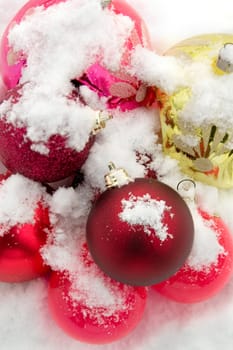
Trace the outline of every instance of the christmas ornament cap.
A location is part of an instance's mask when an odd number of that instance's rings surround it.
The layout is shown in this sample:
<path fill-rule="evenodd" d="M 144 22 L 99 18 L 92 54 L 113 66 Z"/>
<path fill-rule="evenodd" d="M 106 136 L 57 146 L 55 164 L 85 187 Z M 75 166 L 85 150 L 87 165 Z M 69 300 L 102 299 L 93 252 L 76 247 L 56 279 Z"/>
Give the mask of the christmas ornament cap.
<path fill-rule="evenodd" d="M 192 179 L 188 179 L 182 179 L 177 185 L 177 190 L 178 192 L 181 196 L 187 203 L 192 202 L 192 203 L 195 202 L 196 193 L 195 192 L 196 188 L 196 184 Z"/>
<path fill-rule="evenodd" d="M 106 188 L 109 188 L 120 187 L 134 180 L 128 175 L 128 174 L 124 168 L 116 168 L 115 164 L 112 162 L 110 162 L 108 166 L 110 171 L 105 176 L 105 182 Z"/>
<path fill-rule="evenodd" d="M 226 73 L 232 73 L 233 71 L 233 43 L 227 43 L 219 50 L 219 54 L 218 59 L 216 64 L 218 68 L 222 71 Z"/>
<path fill-rule="evenodd" d="M 92 130 L 92 135 L 95 135 L 100 131 L 105 128 L 106 124 L 107 121 L 111 119 L 112 119 L 112 115 L 109 114 L 104 111 L 97 111 L 96 114 L 96 121 L 94 126 Z"/>
<path fill-rule="evenodd" d="M 106 8 L 111 4 L 112 0 L 101 0 L 101 4 L 102 8 Z"/>

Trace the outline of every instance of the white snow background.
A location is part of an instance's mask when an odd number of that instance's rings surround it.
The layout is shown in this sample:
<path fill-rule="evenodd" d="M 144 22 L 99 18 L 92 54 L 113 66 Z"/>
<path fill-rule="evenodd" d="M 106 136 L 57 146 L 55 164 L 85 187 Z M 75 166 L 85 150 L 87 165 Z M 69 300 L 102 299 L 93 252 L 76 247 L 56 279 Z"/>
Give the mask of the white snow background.
<path fill-rule="evenodd" d="M 208 301 L 194 305 L 184 305 L 169 301 L 154 292 L 150 293 L 145 314 L 139 326 L 128 336 L 122 340 L 109 345 L 97 346 L 80 343 L 70 338 L 59 329 L 50 316 L 47 307 L 47 288 L 44 279 L 38 280 L 26 283 L 16 284 L 0 283 L 0 350 L 87 350 L 91 349 L 98 350 L 104 349 L 109 350 L 185 350 L 232 350 L 233 338 L 233 280 L 215 297 Z M 188 0 L 127 0 L 143 17 L 147 25 L 152 38 L 153 45 L 158 53 L 162 53 L 177 42 L 193 35 L 218 32 L 233 33 L 233 2 L 229 0 Z M 213 188 L 205 187 L 206 195 L 204 206 L 213 213 L 215 203 L 221 203 L 220 211 L 224 220 L 229 226 L 233 233 L 233 223 L 232 206 L 233 190 L 219 191 Z M 24 2 L 24 0 L 0 0 L 0 34 L 9 21 Z"/>

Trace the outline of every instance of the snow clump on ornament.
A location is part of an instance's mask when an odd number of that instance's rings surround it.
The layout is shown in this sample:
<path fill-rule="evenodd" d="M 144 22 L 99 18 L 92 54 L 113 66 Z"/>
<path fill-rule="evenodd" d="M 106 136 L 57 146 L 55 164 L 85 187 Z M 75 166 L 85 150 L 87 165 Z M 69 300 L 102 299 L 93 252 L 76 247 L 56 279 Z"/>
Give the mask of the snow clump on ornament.
<path fill-rule="evenodd" d="M 81 0 L 73 0 L 56 4 L 50 2 L 48 7 L 39 6 L 26 16 L 21 18 L 27 6 L 20 12 L 19 23 L 14 25 L 8 33 L 9 44 L 15 52 L 23 52 L 26 58 L 26 62 L 20 69 L 20 98 L 14 100 L 15 90 L 9 93 L 11 96 L 3 102 L 0 108 L 1 120 L 1 136 L 0 153 L 2 161 L 11 171 L 20 173 L 35 180 L 43 182 L 53 182 L 69 176 L 77 169 L 81 167 L 86 159 L 93 141 L 92 134 L 96 127 L 96 118 L 99 114 L 99 109 L 106 108 L 102 103 L 92 109 L 85 104 L 79 90 L 72 83 L 75 77 L 81 77 L 88 68 L 98 60 L 107 69 L 114 71 L 120 71 L 122 64 L 122 58 L 127 40 L 131 40 L 131 34 L 134 27 L 134 20 L 126 15 L 121 14 L 121 9 L 128 8 L 122 1 L 113 2 L 113 10 L 102 8 L 99 1 L 95 0 L 88 2 Z M 135 19 L 136 27 L 140 28 L 140 21 Z M 33 8 L 37 4 L 33 2 L 27 5 Z M 85 40 L 80 40 L 85 35 Z M 107 34 L 111 31 L 111 37 Z"/>

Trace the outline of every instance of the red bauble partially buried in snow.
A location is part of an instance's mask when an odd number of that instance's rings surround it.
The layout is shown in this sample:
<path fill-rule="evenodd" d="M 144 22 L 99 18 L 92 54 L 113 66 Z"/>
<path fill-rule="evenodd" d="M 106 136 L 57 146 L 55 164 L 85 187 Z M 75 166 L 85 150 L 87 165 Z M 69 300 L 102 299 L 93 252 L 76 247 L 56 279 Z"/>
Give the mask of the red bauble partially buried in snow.
<path fill-rule="evenodd" d="M 104 275 L 93 262 L 88 262 L 89 267 L 86 265 L 85 271 L 70 274 L 67 272 L 53 272 L 49 282 L 49 292 L 48 294 L 49 308 L 55 321 L 67 334 L 76 339 L 83 342 L 95 344 L 104 344 L 113 342 L 118 340 L 130 333 L 138 324 L 142 318 L 144 312 L 147 296 L 146 288 L 140 287 L 135 287 L 127 286 L 115 281 Z M 94 275 L 88 275 L 89 269 L 94 267 Z M 86 282 L 82 282 L 83 277 Z M 87 282 L 88 286 L 84 286 Z"/>
<path fill-rule="evenodd" d="M 15 225 L 6 232 L 3 237 L 0 237 L 0 281 L 5 282 L 20 282 L 33 279 L 45 274 L 49 271 L 49 267 L 45 265 L 41 255 L 40 250 L 46 242 L 50 223 L 49 222 L 48 209 L 44 207 L 42 203 L 38 203 L 36 210 L 35 208 L 34 223 L 28 223 Z"/>
<path fill-rule="evenodd" d="M 82 150 L 79 152 L 67 146 L 65 137 L 59 134 L 51 136 L 45 144 L 48 150 L 49 150 L 47 154 L 42 154 L 34 150 L 32 141 L 26 136 L 27 132 L 26 126 L 17 126 L 8 121 L 4 116 L 0 120 L 0 158 L 3 164 L 13 173 L 19 173 L 36 181 L 43 182 L 53 182 L 61 180 L 71 175 L 83 165 L 89 154 L 89 151 L 94 141 L 94 136 L 90 136 L 88 141 Z M 21 97 L 20 94 L 20 88 L 16 88 L 9 91 L 5 99 L 11 99 L 12 104 L 17 103 Z"/>
<path fill-rule="evenodd" d="M 192 216 L 187 205 L 177 192 L 168 186 L 156 180 L 140 178 L 119 188 L 113 188 L 106 191 L 98 198 L 89 215 L 87 223 L 87 240 L 89 248 L 94 260 L 103 271 L 112 278 L 127 284 L 141 286 L 151 285 L 165 280 L 175 273 L 185 262 L 192 248 L 194 230 Z"/>
<path fill-rule="evenodd" d="M 232 276 L 233 272 L 233 244 L 232 235 L 222 220 L 218 217 L 210 215 L 206 212 L 200 211 L 202 218 L 215 234 L 220 250 L 216 257 L 216 261 L 196 267 L 187 260 L 183 267 L 173 276 L 165 282 L 153 286 L 154 289 L 166 297 L 175 301 L 183 303 L 191 303 L 200 302 L 208 299 L 218 293 L 226 284 Z M 205 255 L 209 255 L 210 246 L 205 249 Z M 200 232 L 200 234 L 205 234 L 205 232 Z"/>

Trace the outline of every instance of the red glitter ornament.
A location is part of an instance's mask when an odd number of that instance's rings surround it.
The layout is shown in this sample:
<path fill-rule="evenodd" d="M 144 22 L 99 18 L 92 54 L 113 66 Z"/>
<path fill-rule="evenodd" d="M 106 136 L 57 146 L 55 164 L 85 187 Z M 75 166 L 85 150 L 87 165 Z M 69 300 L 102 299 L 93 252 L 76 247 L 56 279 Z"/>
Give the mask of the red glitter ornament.
<path fill-rule="evenodd" d="M 213 296 L 221 290 L 231 278 L 233 271 L 233 243 L 232 236 L 225 224 L 219 217 L 211 215 L 203 211 L 199 211 L 199 212 L 207 226 L 214 231 L 214 233 L 221 249 L 214 262 L 208 264 L 204 264 L 199 268 L 192 266 L 188 260 L 180 270 L 173 276 L 166 281 L 153 286 L 154 289 L 166 297 L 175 301 L 183 303 L 191 303 L 200 302 L 208 299 Z M 208 251 L 206 250 L 204 255 L 208 255 Z M 200 232 L 200 234 L 205 234 L 205 232 Z"/>
<path fill-rule="evenodd" d="M 132 285 L 151 285 L 165 280 L 172 275 L 183 265 L 191 250 L 194 230 L 192 216 L 186 204 L 176 191 L 164 184 L 153 179 L 139 178 L 119 188 L 115 187 L 104 192 L 95 203 L 89 215 L 86 228 L 88 245 L 94 260 L 101 269 L 112 278 L 124 283 Z M 111 174 L 114 185 L 118 183 Z"/>
<path fill-rule="evenodd" d="M 30 280 L 38 277 L 49 271 L 49 267 L 45 265 L 40 253 L 42 246 L 46 243 L 48 230 L 50 226 L 48 210 L 40 201 L 34 211 L 34 223 L 28 223 L 15 225 L 6 232 L 0 239 L 0 281 L 7 282 L 20 282 Z"/>
<path fill-rule="evenodd" d="M 45 145 L 49 150 L 48 154 L 42 154 L 33 150 L 32 145 L 32 141 L 26 137 L 27 130 L 26 126 L 16 126 L 9 122 L 3 116 L 0 120 L 0 157 L 3 164 L 12 172 L 21 174 L 36 181 L 43 182 L 53 182 L 61 180 L 71 175 L 84 164 L 89 154 L 89 151 L 94 141 L 94 136 L 90 135 L 89 139 L 84 148 L 78 152 L 66 145 L 66 139 L 64 136 L 57 134 L 51 136 Z M 11 103 L 17 103 L 20 98 L 20 88 L 18 87 L 7 92 L 6 100 L 11 98 Z"/>
<path fill-rule="evenodd" d="M 112 280 L 101 272 L 92 260 L 84 258 L 81 263 L 85 265 L 87 274 L 89 269 L 94 267 L 97 272 L 97 276 L 98 282 L 96 287 L 91 276 L 88 282 L 89 292 L 89 297 L 79 281 L 83 277 L 77 274 L 71 275 L 65 272 L 53 272 L 50 279 L 48 299 L 49 301 L 49 307 L 54 319 L 57 323 L 67 334 L 76 339 L 83 342 L 95 344 L 103 344 L 112 342 L 120 339 L 132 331 L 137 325 L 142 317 L 146 303 L 147 293 L 145 288 L 127 286 Z M 101 296 L 101 303 L 98 299 L 98 292 L 97 290 L 102 283 L 104 284 L 104 294 L 107 289 L 111 295 L 102 302 L 103 296 Z M 109 305 L 109 298 L 117 301 L 116 304 Z"/>

